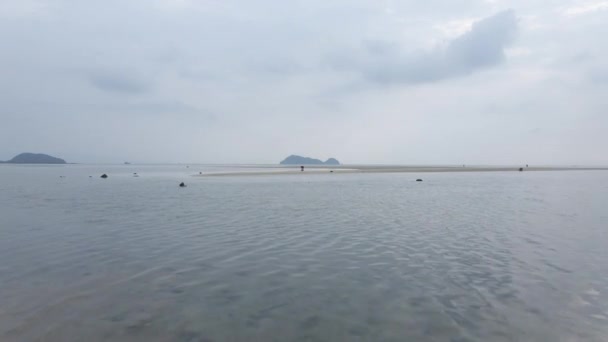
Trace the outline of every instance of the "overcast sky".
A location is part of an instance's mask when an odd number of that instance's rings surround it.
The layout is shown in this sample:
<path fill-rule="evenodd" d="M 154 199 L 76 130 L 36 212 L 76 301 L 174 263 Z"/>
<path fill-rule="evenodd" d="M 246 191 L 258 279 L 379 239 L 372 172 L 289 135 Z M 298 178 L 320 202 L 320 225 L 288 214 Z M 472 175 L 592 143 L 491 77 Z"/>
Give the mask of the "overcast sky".
<path fill-rule="evenodd" d="M 277 163 L 291 153 L 320 158 L 335 157 L 344 163 L 426 164 L 608 164 L 608 1 L 540 0 L 292 0 L 108 0 L 104 1 L 56 0 L 0 0 L 0 161 L 21 152 L 44 152 L 75 162 Z"/>

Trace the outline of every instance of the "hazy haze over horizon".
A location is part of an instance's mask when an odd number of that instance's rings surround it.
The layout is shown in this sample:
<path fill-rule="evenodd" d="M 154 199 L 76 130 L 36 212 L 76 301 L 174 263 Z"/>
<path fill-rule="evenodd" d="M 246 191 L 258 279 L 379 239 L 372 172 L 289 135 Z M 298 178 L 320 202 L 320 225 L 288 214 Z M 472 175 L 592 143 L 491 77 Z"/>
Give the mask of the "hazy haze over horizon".
<path fill-rule="evenodd" d="M 499 0 L 413 1 L 295 1 L 177 0 L 84 2 L 63 0 L 0 0 L 0 75 L 0 160 L 7 160 L 21 152 L 45 152 L 71 162 L 198 163 L 277 163 L 292 153 L 324 160 L 332 156 L 347 164 L 557 164 L 608 165 L 608 117 L 605 112 L 608 107 L 608 43 L 608 1 L 503 1 Z"/>

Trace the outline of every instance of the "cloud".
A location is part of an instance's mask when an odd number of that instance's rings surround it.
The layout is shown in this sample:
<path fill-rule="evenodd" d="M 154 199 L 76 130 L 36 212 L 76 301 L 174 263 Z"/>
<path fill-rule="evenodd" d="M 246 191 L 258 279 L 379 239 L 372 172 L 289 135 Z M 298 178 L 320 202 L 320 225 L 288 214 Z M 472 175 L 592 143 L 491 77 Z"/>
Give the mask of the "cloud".
<path fill-rule="evenodd" d="M 581 15 L 608 9 L 608 1 L 601 1 L 599 2 L 589 3 L 582 5 L 570 7 L 563 9 L 562 13 L 567 16 L 574 16 Z"/>
<path fill-rule="evenodd" d="M 608 85 L 608 69 L 598 68 L 594 68 L 587 73 L 588 78 L 592 83 L 594 85 Z"/>
<path fill-rule="evenodd" d="M 471 30 L 474 23 L 480 20 L 480 18 L 468 18 L 466 19 L 451 20 L 444 23 L 443 22 L 435 25 L 434 29 L 435 28 L 442 32 L 445 35 L 451 37 L 456 37 L 462 35 Z"/>
<path fill-rule="evenodd" d="M 331 154 L 344 161 L 368 163 L 511 163 L 524 159 L 533 163 L 584 163 L 587 154 L 589 162 L 608 163 L 601 147 L 608 146 L 606 103 L 608 46 L 602 40 L 608 32 L 603 7 L 607 0 L 508 1 L 452 0 L 385 0 L 286 1 L 274 0 L 148 0 L 89 2 L 66 0 L 0 0 L 0 40 L 5 48 L 0 55 L 0 155 L 44 148 L 74 162 L 133 161 L 166 162 L 275 162 L 295 151 L 319 156 Z M 548 141 L 553 145 L 542 150 L 532 148 Z M 537 126 L 543 134 L 526 133 Z M 507 3 L 516 11 L 501 12 Z"/>
<path fill-rule="evenodd" d="M 142 78 L 142 77 L 132 72 L 127 71 L 109 70 L 96 70 L 87 74 L 87 80 L 94 86 L 99 89 L 107 92 L 129 94 L 136 94 L 145 92 L 148 88 L 147 83 Z"/>
<path fill-rule="evenodd" d="M 365 42 L 364 58 L 347 57 L 341 60 L 337 59 L 332 62 L 339 69 L 354 69 L 360 72 L 365 79 L 382 84 L 415 84 L 439 81 L 446 79 L 467 75 L 482 69 L 497 65 L 505 61 L 505 49 L 512 41 L 517 29 L 517 20 L 513 11 L 508 10 L 479 21 L 473 24 L 471 30 L 448 42 L 445 46 L 436 48 L 431 51 L 415 53 L 403 53 L 401 47 L 393 43 Z"/>
<path fill-rule="evenodd" d="M 19 1 L 2 1 L 0 4 L 0 18 L 12 19 L 25 17 L 33 15 L 40 15 L 44 13 L 48 6 L 48 4 L 42 1 L 36 0 L 21 0 Z"/>

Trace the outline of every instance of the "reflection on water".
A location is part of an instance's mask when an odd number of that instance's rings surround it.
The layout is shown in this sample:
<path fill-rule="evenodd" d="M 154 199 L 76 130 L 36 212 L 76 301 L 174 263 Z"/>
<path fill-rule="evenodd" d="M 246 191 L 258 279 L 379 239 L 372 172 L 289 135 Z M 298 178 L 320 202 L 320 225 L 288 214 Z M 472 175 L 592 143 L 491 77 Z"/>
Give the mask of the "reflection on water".
<path fill-rule="evenodd" d="M 450 174 L 390 174 L 298 175 L 200 178 L 189 175 L 212 170 L 204 166 L 4 166 L 0 170 L 0 341 L 405 341 L 608 341 L 608 211 L 608 172 L 513 172 Z M 176 186 L 185 180 L 187 189 Z M 109 179 L 98 178 L 108 172 Z"/>

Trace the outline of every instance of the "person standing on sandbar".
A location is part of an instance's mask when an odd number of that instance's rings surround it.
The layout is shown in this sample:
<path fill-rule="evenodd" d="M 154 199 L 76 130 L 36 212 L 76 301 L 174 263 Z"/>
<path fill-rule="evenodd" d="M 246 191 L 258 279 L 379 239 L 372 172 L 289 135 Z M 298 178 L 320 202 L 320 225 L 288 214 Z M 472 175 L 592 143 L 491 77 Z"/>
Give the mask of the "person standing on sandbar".
<path fill-rule="evenodd" d="M 303 173 L 304 169 L 304 166 L 301 166 L 301 170 Z"/>

